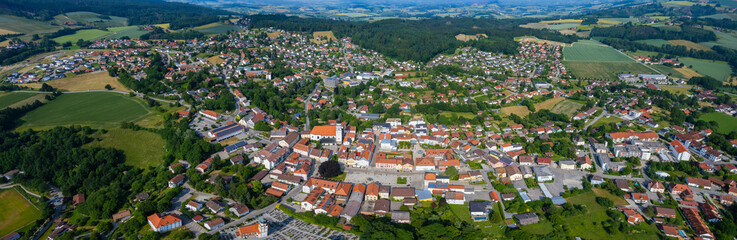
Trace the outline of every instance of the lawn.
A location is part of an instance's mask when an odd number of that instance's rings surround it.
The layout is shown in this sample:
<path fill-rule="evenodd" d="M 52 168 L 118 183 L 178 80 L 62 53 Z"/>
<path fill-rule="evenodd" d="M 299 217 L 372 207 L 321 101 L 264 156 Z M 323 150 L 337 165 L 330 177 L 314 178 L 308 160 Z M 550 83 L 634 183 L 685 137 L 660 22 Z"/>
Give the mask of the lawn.
<path fill-rule="evenodd" d="M 150 114 L 151 112 L 142 100 L 117 93 L 93 92 L 91 93 L 65 93 L 49 103 L 30 112 L 20 119 L 24 122 L 20 129 L 69 125 L 88 125 L 96 127 L 118 127 L 120 122 L 129 121 L 135 121 L 143 118 Z"/>
<path fill-rule="evenodd" d="M 15 16 L 7 15 L 0 15 L 0 29 L 27 34 L 47 33 L 56 31 L 62 27 L 51 25 L 45 22 L 38 21 Z"/>
<path fill-rule="evenodd" d="M 439 114 L 448 117 L 450 117 L 455 114 L 458 117 L 463 117 L 467 119 L 472 119 L 476 117 L 476 115 L 472 113 L 464 112 L 452 112 L 446 111 Z"/>
<path fill-rule="evenodd" d="M 724 113 L 718 112 L 709 113 L 703 114 L 699 117 L 699 120 L 703 120 L 708 122 L 711 121 L 716 121 L 718 125 L 718 129 L 712 129 L 719 133 L 724 134 L 728 134 L 733 131 L 737 130 L 737 118 L 728 115 Z"/>
<path fill-rule="evenodd" d="M 528 108 L 525 106 L 511 106 L 507 107 L 502 107 L 500 110 L 503 114 L 508 115 L 515 114 L 518 116 L 523 117 L 527 116 L 530 112 Z"/>
<path fill-rule="evenodd" d="M 61 90 L 75 91 L 98 90 L 106 90 L 105 87 L 108 83 L 114 90 L 119 91 L 129 92 L 131 91 L 124 86 L 114 77 L 110 77 L 107 72 L 100 72 L 96 73 L 87 73 L 65 78 L 48 81 L 44 83 Z M 37 89 L 41 87 L 42 83 L 29 83 L 21 85 Z"/>
<path fill-rule="evenodd" d="M 126 156 L 126 164 L 135 167 L 145 169 L 151 166 L 155 167 L 161 164 L 166 151 L 165 146 L 166 143 L 160 135 L 145 130 L 137 131 L 129 129 L 124 129 L 117 128 L 108 130 L 105 134 L 97 133 L 94 137 L 101 140 L 94 141 L 86 145 L 86 147 L 109 147 L 123 150 Z"/>
<path fill-rule="evenodd" d="M 572 116 L 579 112 L 580 108 L 584 106 L 584 104 L 568 100 L 564 100 L 554 106 L 551 110 L 551 112 L 560 114 L 564 114 L 568 116 Z"/>
<path fill-rule="evenodd" d="M 568 69 L 576 78 L 583 79 L 610 80 L 618 80 L 618 74 L 626 73 L 637 74 L 655 74 L 657 73 L 639 63 L 631 62 L 598 62 L 576 61 L 564 61 L 564 64 Z"/>
<path fill-rule="evenodd" d="M 16 230 L 34 222 L 42 217 L 41 212 L 27 200 L 14 188 L 10 189 L 0 190 L 0 216 L 4 216 L 0 220 L 0 236 L 4 236 Z"/>
<path fill-rule="evenodd" d="M 11 92 L 9 93 L 0 93 L 0 109 L 2 109 L 24 100 L 32 97 L 36 95 L 36 93 L 23 93 Z"/>
<path fill-rule="evenodd" d="M 720 61 L 705 60 L 692 58 L 679 58 L 679 61 L 686 66 L 688 66 L 697 72 L 701 74 L 710 76 L 718 80 L 722 81 L 726 81 L 732 73 L 732 71 L 730 67 L 727 63 Z"/>
<path fill-rule="evenodd" d="M 658 239 L 658 231 L 654 226 L 644 223 L 639 226 L 642 231 L 636 234 L 626 234 L 617 232 L 612 234 L 607 233 L 603 228 L 601 222 L 610 219 L 606 213 L 606 208 L 596 203 L 595 198 L 597 195 L 607 197 L 614 201 L 617 206 L 625 201 L 620 197 L 617 197 L 607 192 L 601 192 L 597 190 L 596 192 L 590 192 L 582 194 L 566 199 L 569 203 L 574 204 L 584 205 L 587 211 L 583 216 L 577 216 L 569 217 L 564 219 L 565 224 L 570 230 L 570 235 L 580 237 L 584 239 L 600 239 L 603 235 L 610 239 Z"/>
<path fill-rule="evenodd" d="M 626 63 L 635 61 L 615 49 L 594 40 L 580 40 L 569 47 L 565 47 L 563 51 L 565 61 L 574 61 L 597 62 L 622 62 Z"/>
<path fill-rule="evenodd" d="M 617 117 L 602 117 L 595 123 L 591 126 L 596 127 L 601 126 L 612 123 L 618 123 L 623 121 L 623 120 Z"/>

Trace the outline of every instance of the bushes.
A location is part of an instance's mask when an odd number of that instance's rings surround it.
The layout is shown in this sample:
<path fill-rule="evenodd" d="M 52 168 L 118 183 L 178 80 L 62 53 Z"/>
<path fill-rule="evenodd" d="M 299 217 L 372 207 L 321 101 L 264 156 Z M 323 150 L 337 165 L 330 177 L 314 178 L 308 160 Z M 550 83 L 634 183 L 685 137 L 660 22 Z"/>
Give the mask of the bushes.
<path fill-rule="evenodd" d="M 600 205 L 609 208 L 614 206 L 614 202 L 611 200 L 605 197 L 596 197 L 596 202 Z"/>

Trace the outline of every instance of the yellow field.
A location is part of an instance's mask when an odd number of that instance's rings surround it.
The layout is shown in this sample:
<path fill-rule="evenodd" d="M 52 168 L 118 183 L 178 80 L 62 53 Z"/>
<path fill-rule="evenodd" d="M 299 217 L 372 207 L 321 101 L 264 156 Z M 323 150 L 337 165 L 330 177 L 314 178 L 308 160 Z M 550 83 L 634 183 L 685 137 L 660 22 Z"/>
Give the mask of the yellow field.
<path fill-rule="evenodd" d="M 557 97 L 559 98 L 555 98 L 549 99 L 543 102 L 537 103 L 534 105 L 536 110 L 546 109 L 548 110 L 552 109 L 555 105 L 564 100 L 566 99 L 562 97 Z"/>
<path fill-rule="evenodd" d="M 516 114 L 518 116 L 523 117 L 527 116 L 530 112 L 526 106 L 511 106 L 509 107 L 504 107 L 500 109 L 501 112 L 506 115 Z"/>
<path fill-rule="evenodd" d="M 267 35 L 269 38 L 274 39 L 278 37 L 279 37 L 280 33 L 278 32 L 268 32 Z"/>
<path fill-rule="evenodd" d="M 48 94 L 38 94 L 36 95 L 31 97 L 12 104 L 7 107 L 10 108 L 16 108 L 24 106 L 32 103 L 36 101 L 37 100 L 41 102 L 46 102 L 45 96 Z"/>
<path fill-rule="evenodd" d="M 152 26 L 154 26 L 165 29 L 169 29 L 170 28 L 170 24 L 169 23 L 165 23 L 163 24 L 156 24 Z"/>
<path fill-rule="evenodd" d="M 598 19 L 598 22 L 596 23 L 601 24 L 616 25 L 622 23 L 618 21 L 617 21 L 602 19 Z"/>
<path fill-rule="evenodd" d="M 728 83 L 729 84 L 733 85 L 737 85 L 737 77 L 732 77 Z"/>
<path fill-rule="evenodd" d="M 214 22 L 216 23 L 212 23 L 208 24 L 195 27 L 193 28 L 196 29 L 203 29 L 208 28 L 215 27 L 219 25 L 219 22 Z"/>
<path fill-rule="evenodd" d="M 9 46 L 9 44 L 10 40 L 6 40 L 1 42 L 0 43 L 0 47 L 5 47 Z"/>
<path fill-rule="evenodd" d="M 207 58 L 207 61 L 211 63 L 212 64 L 217 65 L 221 64 L 224 60 L 217 55 L 215 56 L 213 56 L 209 58 Z"/>
<path fill-rule="evenodd" d="M 479 38 L 475 35 L 471 35 L 459 34 L 454 37 L 457 39 L 457 40 L 467 42 L 465 41 L 475 40 Z M 484 38 L 489 37 L 485 34 L 481 34 L 481 36 L 486 37 Z"/>
<path fill-rule="evenodd" d="M 9 30 L 3 29 L 0 28 L 0 35 L 13 34 L 17 34 L 17 32 Z"/>
<path fill-rule="evenodd" d="M 691 93 L 688 91 L 692 88 L 690 87 L 671 86 L 665 85 L 661 85 L 657 87 L 659 87 L 663 90 L 670 92 L 674 94 L 678 94 L 678 95 L 682 94 L 686 95 Z"/>
<path fill-rule="evenodd" d="M 667 20 L 671 18 L 668 16 L 650 16 L 649 18 L 656 20 Z"/>
<path fill-rule="evenodd" d="M 539 39 L 533 36 L 534 37 L 527 36 L 523 36 L 525 37 L 517 37 L 516 36 L 515 41 L 524 42 L 533 42 L 543 44 L 555 45 L 566 46 L 566 44 L 564 43 L 546 40 Z"/>
<path fill-rule="evenodd" d="M 666 2 L 666 4 L 670 4 L 684 6 L 692 6 L 697 4 L 697 3 L 686 1 L 668 1 L 670 2 Z"/>
<path fill-rule="evenodd" d="M 573 30 L 559 30 L 560 33 L 564 35 L 572 35 L 577 34 L 577 32 Z"/>
<path fill-rule="evenodd" d="M 674 45 L 683 46 L 687 47 L 688 49 L 692 49 L 704 51 L 713 51 L 710 48 L 700 44 L 685 40 L 671 40 L 667 42 L 669 42 Z"/>
<path fill-rule="evenodd" d="M 119 91 L 130 92 L 130 90 L 125 87 L 115 78 L 109 76 L 107 72 L 94 73 L 82 74 L 71 77 L 61 79 L 53 80 L 46 82 L 49 86 L 63 90 L 74 91 L 99 90 L 106 90 L 105 87 L 108 83 L 114 90 Z M 21 85 L 37 89 L 41 87 L 43 83 L 30 83 L 26 84 L 21 84 Z"/>
<path fill-rule="evenodd" d="M 333 40 L 337 40 L 337 39 L 332 31 L 316 31 L 318 32 L 313 32 L 313 39 L 309 40 L 315 43 L 320 44 Z M 319 40 L 317 39 L 320 38 Z"/>
<path fill-rule="evenodd" d="M 578 19 L 563 19 L 559 20 L 554 20 L 546 21 L 542 21 L 539 23 L 580 23 L 584 20 Z"/>
<path fill-rule="evenodd" d="M 692 77 L 697 77 L 702 76 L 702 75 L 691 69 L 687 67 L 683 67 L 679 68 L 673 68 L 677 71 L 684 75 L 686 79 L 690 79 Z"/>

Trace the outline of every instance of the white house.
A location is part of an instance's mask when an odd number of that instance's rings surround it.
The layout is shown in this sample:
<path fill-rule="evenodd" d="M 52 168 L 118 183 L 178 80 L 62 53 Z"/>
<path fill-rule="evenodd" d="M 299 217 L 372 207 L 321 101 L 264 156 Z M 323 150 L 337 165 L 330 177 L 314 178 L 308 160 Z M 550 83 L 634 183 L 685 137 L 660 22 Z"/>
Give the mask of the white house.
<path fill-rule="evenodd" d="M 670 149 L 673 156 L 677 159 L 683 161 L 688 161 L 690 158 L 690 154 L 687 149 L 680 141 L 676 140 L 675 140 L 670 143 Z"/>
<path fill-rule="evenodd" d="M 162 216 L 159 212 L 148 217 L 148 222 L 154 232 L 165 232 L 182 226 L 182 220 L 174 215 L 168 215 Z"/>

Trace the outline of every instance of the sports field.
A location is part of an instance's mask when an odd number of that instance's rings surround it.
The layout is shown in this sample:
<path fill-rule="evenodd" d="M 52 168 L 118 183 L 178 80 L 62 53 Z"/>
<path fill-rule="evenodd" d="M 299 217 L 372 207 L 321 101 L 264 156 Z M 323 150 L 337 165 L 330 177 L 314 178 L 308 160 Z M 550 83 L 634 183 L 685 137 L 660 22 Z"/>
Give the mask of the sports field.
<path fill-rule="evenodd" d="M 655 74 L 657 73 L 646 67 L 641 64 L 633 62 L 596 62 L 574 61 L 563 61 L 566 67 L 576 78 L 583 79 L 610 80 L 617 80 L 618 76 L 617 75 L 622 73 L 643 74 Z"/>
<path fill-rule="evenodd" d="M 568 100 L 563 100 L 555 105 L 551 110 L 551 112 L 559 114 L 564 114 L 568 116 L 572 116 L 579 112 L 580 108 L 583 107 L 584 104 Z"/>
<path fill-rule="evenodd" d="M 57 26 L 53 26 L 45 22 L 38 21 L 15 16 L 7 15 L 0 15 L 0 29 L 27 34 L 46 33 L 56 31 L 62 27 Z"/>
<path fill-rule="evenodd" d="M 115 91 L 123 91 L 127 92 L 131 91 L 121 84 L 116 78 L 112 77 L 111 78 L 107 72 L 100 72 L 96 73 L 89 73 L 77 75 L 71 77 L 53 80 L 45 82 L 47 84 L 55 88 L 62 90 L 75 91 L 98 90 L 106 90 L 105 87 L 108 83 Z M 41 87 L 42 83 L 30 83 L 21 85 L 37 89 Z"/>
<path fill-rule="evenodd" d="M 20 129 L 34 128 L 34 129 L 68 125 L 88 125 L 96 127 L 103 127 L 107 128 L 119 126 L 120 122 L 127 121 L 135 121 L 143 118 L 150 114 L 150 111 L 142 100 L 118 93 L 102 92 L 93 92 L 89 93 L 67 93 L 60 96 L 54 100 L 43 106 L 30 112 L 20 119 L 24 122 Z"/>
<path fill-rule="evenodd" d="M 706 60 L 691 58 L 680 58 L 678 60 L 686 66 L 688 66 L 700 74 L 710 76 L 718 80 L 722 81 L 726 81 L 732 73 L 730 66 L 725 62 L 718 61 Z"/>
<path fill-rule="evenodd" d="M 6 189 L 0 190 L 0 217 L 0 236 L 4 236 L 33 222 L 41 218 L 41 212 L 21 195 L 14 187 L 10 189 Z"/>
<path fill-rule="evenodd" d="M 36 93 L 21 93 L 12 92 L 8 93 L 0 93 L 0 109 L 2 109 L 10 106 L 16 103 L 20 102 L 24 100 L 32 97 L 36 95 Z"/>
<path fill-rule="evenodd" d="M 96 134 L 94 138 L 101 138 L 101 140 L 92 142 L 86 145 L 86 147 L 109 147 L 119 149 L 124 151 L 126 156 L 126 164 L 135 167 L 145 169 L 151 166 L 157 166 L 161 163 L 166 152 L 165 145 L 166 143 L 160 135 L 145 130 L 137 131 L 126 129 L 115 128 L 109 130 L 104 134 Z"/>
<path fill-rule="evenodd" d="M 723 134 L 728 134 L 732 132 L 737 130 L 737 118 L 728 115 L 724 113 L 718 112 L 714 112 L 710 113 L 702 114 L 699 118 L 699 120 L 703 120 L 708 122 L 711 121 L 716 121 L 718 125 L 718 129 L 716 129 L 717 132 Z"/>
<path fill-rule="evenodd" d="M 565 47 L 563 52 L 565 61 L 575 61 L 598 62 L 635 62 L 632 59 L 612 48 L 594 40 L 580 40 L 569 47 Z"/>

